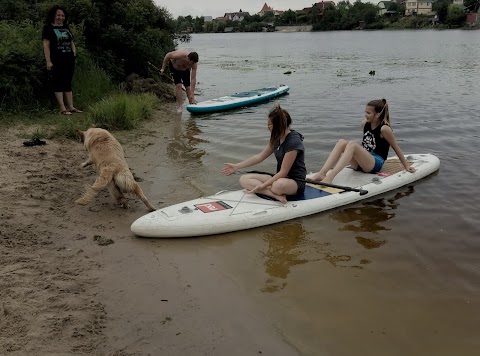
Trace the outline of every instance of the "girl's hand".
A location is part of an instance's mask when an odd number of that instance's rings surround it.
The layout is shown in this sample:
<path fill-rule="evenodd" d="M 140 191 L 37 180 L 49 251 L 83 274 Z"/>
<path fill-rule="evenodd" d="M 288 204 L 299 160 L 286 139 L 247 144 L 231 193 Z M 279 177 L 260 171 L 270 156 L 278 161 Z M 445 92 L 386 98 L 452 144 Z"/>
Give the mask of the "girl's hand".
<path fill-rule="evenodd" d="M 53 66 L 53 63 L 51 61 L 47 61 L 46 67 L 47 65 L 47 70 L 51 70 Z"/>
<path fill-rule="evenodd" d="M 266 188 L 264 187 L 262 183 L 261 185 L 258 185 L 251 190 L 246 190 L 247 194 L 252 194 L 262 190 Z"/>
<path fill-rule="evenodd" d="M 408 172 L 413 173 L 417 170 L 412 166 L 408 166 L 406 169 Z"/>
<path fill-rule="evenodd" d="M 230 175 L 236 172 L 237 169 L 234 164 L 229 163 L 225 163 L 225 167 L 221 170 L 221 173 L 225 175 Z"/>

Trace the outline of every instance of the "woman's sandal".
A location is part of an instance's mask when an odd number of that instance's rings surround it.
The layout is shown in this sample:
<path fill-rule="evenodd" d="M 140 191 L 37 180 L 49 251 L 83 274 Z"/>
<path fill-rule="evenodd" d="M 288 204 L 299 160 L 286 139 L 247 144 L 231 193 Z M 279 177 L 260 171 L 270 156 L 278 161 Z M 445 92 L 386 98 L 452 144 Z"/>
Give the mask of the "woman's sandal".
<path fill-rule="evenodd" d="M 64 110 L 60 112 L 60 114 L 65 115 L 72 115 L 72 112 L 68 110 Z"/>
<path fill-rule="evenodd" d="M 71 113 L 83 113 L 83 111 L 75 108 L 73 108 L 69 110 Z"/>

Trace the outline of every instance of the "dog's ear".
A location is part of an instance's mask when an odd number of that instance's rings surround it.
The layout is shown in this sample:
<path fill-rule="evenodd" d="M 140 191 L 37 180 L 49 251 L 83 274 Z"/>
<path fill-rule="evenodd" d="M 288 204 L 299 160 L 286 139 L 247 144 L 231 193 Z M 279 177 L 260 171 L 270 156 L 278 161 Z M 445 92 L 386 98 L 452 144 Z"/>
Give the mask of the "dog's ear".
<path fill-rule="evenodd" d="M 85 139 L 85 132 L 81 131 L 78 129 L 76 129 L 77 134 L 79 138 L 80 142 L 84 143 Z"/>

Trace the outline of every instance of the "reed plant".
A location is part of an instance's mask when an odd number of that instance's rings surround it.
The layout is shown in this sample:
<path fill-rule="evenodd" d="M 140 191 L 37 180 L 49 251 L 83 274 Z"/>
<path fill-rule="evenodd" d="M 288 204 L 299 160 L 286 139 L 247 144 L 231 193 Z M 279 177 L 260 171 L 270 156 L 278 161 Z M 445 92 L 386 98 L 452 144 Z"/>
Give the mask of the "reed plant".
<path fill-rule="evenodd" d="M 129 130 L 137 127 L 138 123 L 152 117 L 155 109 L 159 102 L 156 96 L 150 93 L 134 94 L 118 93 L 109 96 L 90 106 L 88 110 L 91 117 L 91 122 L 97 127 L 102 127 L 109 130 Z"/>
<path fill-rule="evenodd" d="M 80 108 L 84 108 L 119 90 L 117 85 L 114 84 L 108 74 L 102 69 L 92 60 L 88 57 L 80 54 L 80 59 L 77 64 L 74 75 L 73 82 L 73 92 L 75 105 Z"/>

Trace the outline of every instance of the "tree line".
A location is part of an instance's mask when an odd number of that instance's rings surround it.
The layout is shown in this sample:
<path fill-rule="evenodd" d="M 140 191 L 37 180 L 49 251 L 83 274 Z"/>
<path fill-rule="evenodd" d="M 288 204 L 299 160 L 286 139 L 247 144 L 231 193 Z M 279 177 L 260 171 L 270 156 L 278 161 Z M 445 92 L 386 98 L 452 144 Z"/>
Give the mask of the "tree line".
<path fill-rule="evenodd" d="M 431 16 L 422 15 L 410 16 L 405 16 L 405 5 L 393 1 L 387 9 L 388 13 L 383 16 L 379 14 L 380 8 L 375 4 L 362 2 L 358 0 L 353 3 L 346 1 L 340 1 L 334 6 L 327 7 L 323 13 L 316 6 L 308 13 L 292 10 L 288 10 L 278 16 L 274 16 L 273 12 L 267 12 L 262 16 L 258 14 L 245 16 L 242 21 L 220 20 L 205 22 L 203 17 L 179 16 L 175 21 L 176 32 L 189 32 L 202 33 L 225 32 L 225 28 L 230 28 L 235 32 L 252 32 L 273 31 L 276 26 L 312 25 L 312 31 L 351 30 L 359 28 L 371 29 L 394 28 L 415 28 L 432 26 L 433 22 Z M 463 6 L 454 4 L 452 0 L 440 0 L 433 3 L 432 11 L 437 13 L 436 25 L 447 28 L 463 26 L 466 18 L 465 8 L 471 12 L 478 12 L 479 0 L 466 0 Z"/>

